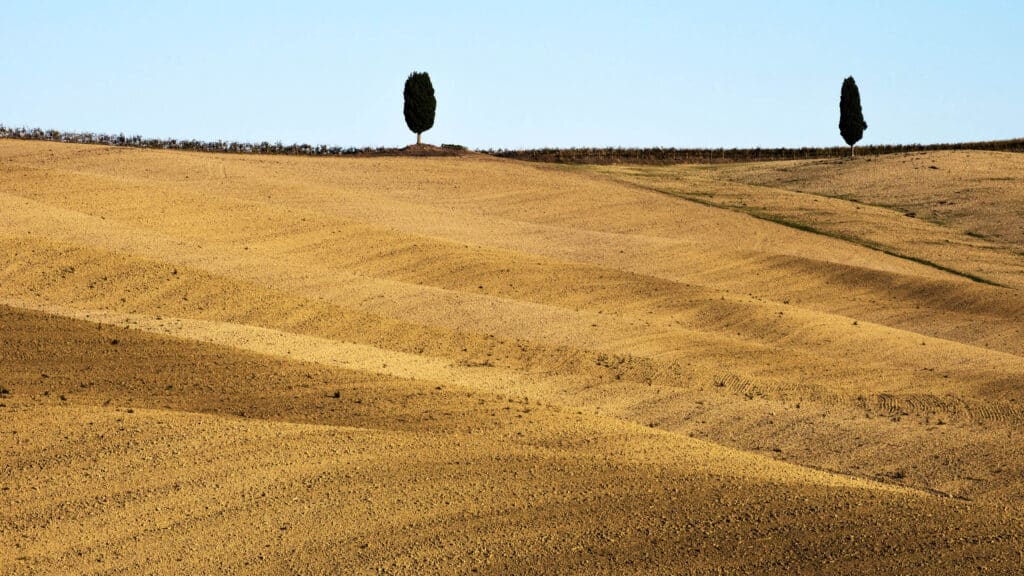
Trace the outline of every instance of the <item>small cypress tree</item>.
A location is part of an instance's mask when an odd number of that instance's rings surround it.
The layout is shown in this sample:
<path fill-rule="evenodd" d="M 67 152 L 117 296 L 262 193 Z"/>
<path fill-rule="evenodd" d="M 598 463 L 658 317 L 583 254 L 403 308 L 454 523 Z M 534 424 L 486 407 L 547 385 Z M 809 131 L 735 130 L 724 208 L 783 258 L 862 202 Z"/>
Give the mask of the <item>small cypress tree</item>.
<path fill-rule="evenodd" d="M 853 76 L 846 78 L 842 84 L 840 104 L 840 115 L 839 128 L 842 136 L 851 149 L 851 158 L 854 154 L 854 146 L 863 136 L 864 131 L 868 126 L 864 119 L 861 107 L 859 91 Z"/>
<path fill-rule="evenodd" d="M 408 128 L 417 135 L 417 145 L 421 144 L 421 134 L 433 127 L 436 108 L 436 101 L 432 84 L 429 75 L 425 72 L 414 72 L 407 78 L 404 89 L 404 115 Z"/>

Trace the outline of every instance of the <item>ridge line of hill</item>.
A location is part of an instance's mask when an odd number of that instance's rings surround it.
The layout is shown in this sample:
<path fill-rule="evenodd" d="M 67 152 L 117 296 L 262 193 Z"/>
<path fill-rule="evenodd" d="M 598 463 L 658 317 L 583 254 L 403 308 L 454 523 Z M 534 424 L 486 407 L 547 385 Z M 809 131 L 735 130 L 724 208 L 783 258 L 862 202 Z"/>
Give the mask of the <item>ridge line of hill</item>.
<path fill-rule="evenodd" d="M 446 155 L 457 156 L 474 152 L 500 158 L 534 162 L 565 164 L 629 164 L 652 165 L 679 164 L 710 164 L 836 158 L 846 158 L 849 154 L 849 147 L 707 148 L 646 147 L 642 148 L 605 147 L 601 148 L 471 149 L 458 144 L 418 145 L 403 147 L 375 147 L 333 146 L 320 144 L 271 142 L 205 141 L 195 139 L 147 138 L 137 135 L 73 132 L 36 128 L 14 128 L 0 124 L 0 138 L 155 149 L 226 153 L 307 156 L 391 156 L 398 155 L 421 156 Z M 1017 153 L 1024 153 L 1024 138 L 1002 140 L 925 144 L 883 144 L 857 147 L 858 154 L 874 156 L 899 153 L 950 150 L 978 150 Z"/>

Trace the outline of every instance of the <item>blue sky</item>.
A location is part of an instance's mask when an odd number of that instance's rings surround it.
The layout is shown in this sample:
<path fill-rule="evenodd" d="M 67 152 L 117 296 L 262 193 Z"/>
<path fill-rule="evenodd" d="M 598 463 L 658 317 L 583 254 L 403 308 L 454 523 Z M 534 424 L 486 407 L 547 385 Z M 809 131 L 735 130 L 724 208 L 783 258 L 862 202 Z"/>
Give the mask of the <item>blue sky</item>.
<path fill-rule="evenodd" d="M 476 148 L 602 146 L 752 147 L 843 145 L 837 129 L 839 91 L 844 76 L 853 75 L 859 84 L 868 128 L 862 144 L 986 140 L 1024 136 L 1021 27 L 1024 23 L 1024 2 L 1008 1 L 606 2 L 372 2 L 22 1 L 5 2 L 0 15 L 0 124 L 182 138 L 296 142 L 350 146 L 395 146 L 413 142 L 402 117 L 402 85 L 411 70 L 429 71 L 439 99 L 435 127 L 423 136 L 430 143 L 457 143 Z"/>

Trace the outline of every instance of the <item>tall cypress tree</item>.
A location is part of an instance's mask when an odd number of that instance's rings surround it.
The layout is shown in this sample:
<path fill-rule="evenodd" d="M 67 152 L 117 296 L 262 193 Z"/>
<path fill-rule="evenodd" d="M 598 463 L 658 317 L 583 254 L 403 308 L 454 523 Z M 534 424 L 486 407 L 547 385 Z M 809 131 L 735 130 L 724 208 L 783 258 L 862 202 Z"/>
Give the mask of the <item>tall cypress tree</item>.
<path fill-rule="evenodd" d="M 851 148 L 851 158 L 854 154 L 854 146 L 863 136 L 864 131 L 868 127 L 862 113 L 859 90 L 853 77 L 846 77 L 842 85 L 840 104 L 840 116 L 839 127 L 842 137 Z"/>
<path fill-rule="evenodd" d="M 404 89 L 404 115 L 408 128 L 417 135 L 417 145 L 421 144 L 421 134 L 433 127 L 436 108 L 436 101 L 432 84 L 429 75 L 425 72 L 414 72 L 407 78 Z"/>

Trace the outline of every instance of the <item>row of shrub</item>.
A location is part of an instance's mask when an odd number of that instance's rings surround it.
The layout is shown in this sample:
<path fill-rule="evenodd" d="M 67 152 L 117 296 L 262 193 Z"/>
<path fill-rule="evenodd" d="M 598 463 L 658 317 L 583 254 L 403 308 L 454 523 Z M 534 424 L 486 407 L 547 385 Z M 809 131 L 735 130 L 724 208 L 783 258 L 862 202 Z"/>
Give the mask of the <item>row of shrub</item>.
<path fill-rule="evenodd" d="M 570 164 L 630 164 L 725 163 L 833 158 L 850 157 L 850 147 L 837 147 L 815 148 L 805 148 L 743 149 L 736 148 L 728 149 L 629 148 L 551 148 L 524 150 L 489 150 L 484 152 L 495 156 L 525 161 Z M 1013 152 L 1024 152 L 1024 139 L 996 141 L 921 145 L 923 144 L 859 146 L 856 155 L 876 155 L 911 152 L 946 150 L 979 150 Z"/>
<path fill-rule="evenodd" d="M 639 164 L 724 163 L 848 157 L 850 152 L 848 147 L 806 148 L 745 149 L 611 148 L 553 148 L 518 150 L 483 150 L 484 154 L 525 161 L 570 164 Z M 143 138 L 139 136 L 132 136 L 20 128 L 11 128 L 0 124 L 0 138 L 159 149 L 248 154 L 304 155 L 309 156 L 397 155 L 410 153 L 399 148 L 369 147 L 362 148 L 304 144 L 258 143 Z M 910 152 L 944 150 L 982 150 L 1012 152 L 1024 152 L 1024 139 L 945 144 L 878 145 L 857 147 L 858 155 L 874 155 Z M 444 153 L 456 154 L 466 150 L 462 146 L 446 144 L 440 148 Z"/>
<path fill-rule="evenodd" d="M 0 138 L 20 139 L 82 144 L 93 144 L 128 147 L 158 149 L 248 154 L 267 154 L 321 156 L 342 156 L 349 155 L 398 153 L 399 149 L 389 148 L 361 148 L 320 145 L 271 143 L 265 141 L 260 143 L 166 139 L 155 139 L 138 136 L 115 135 L 86 132 L 66 132 L 55 130 L 12 128 L 0 125 Z"/>

